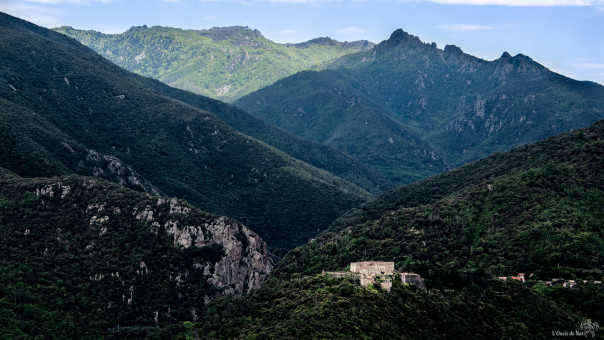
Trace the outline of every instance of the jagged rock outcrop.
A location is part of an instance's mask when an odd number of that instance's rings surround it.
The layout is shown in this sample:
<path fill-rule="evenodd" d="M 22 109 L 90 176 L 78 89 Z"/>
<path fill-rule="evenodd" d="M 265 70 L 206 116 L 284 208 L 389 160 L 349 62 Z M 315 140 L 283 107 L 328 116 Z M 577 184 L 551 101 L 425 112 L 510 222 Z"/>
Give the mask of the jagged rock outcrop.
<path fill-rule="evenodd" d="M 470 55 L 466 54 L 458 47 L 454 45 L 446 45 L 442 53 L 443 55 L 443 60 L 445 61 L 446 65 L 460 73 L 469 73 L 477 71 L 485 62 L 477 58 Z"/>
<path fill-rule="evenodd" d="M 418 37 L 410 34 L 401 29 L 396 29 L 391 35 L 389 39 L 384 42 L 387 45 L 396 46 L 402 43 L 408 44 L 410 46 L 417 46 L 424 45 Z"/>
<path fill-rule="evenodd" d="M 203 268 L 204 274 L 209 276 L 208 281 L 217 287 L 222 288 L 224 293 L 237 294 L 248 293 L 251 289 L 258 288 L 271 271 L 274 265 L 268 254 L 264 241 L 256 234 L 236 221 L 223 217 L 219 217 L 208 223 L 193 225 L 185 225 L 177 218 L 171 218 L 164 222 L 154 221 L 153 215 L 155 211 L 153 208 L 146 207 L 144 211 L 137 214 L 137 218 L 144 218 L 159 225 L 163 225 L 167 233 L 173 235 L 174 244 L 184 248 L 195 247 L 202 247 L 214 244 L 223 246 L 224 254 L 217 263 L 207 263 Z M 156 203 L 160 210 L 165 203 L 170 205 L 169 216 L 175 217 L 188 215 L 192 208 L 185 203 L 173 198 L 168 201 L 160 197 Z M 201 264 L 195 262 L 194 267 L 201 268 Z"/>
<path fill-rule="evenodd" d="M 221 216 L 204 213 L 182 200 L 174 198 L 157 197 L 131 191 L 97 179 L 72 175 L 72 176 L 32 180 L 24 179 L 6 178 L 0 181 L 0 194 L 5 198 L 10 200 L 12 196 L 31 192 L 46 210 L 43 214 L 60 214 L 62 206 L 69 205 L 75 218 L 70 224 L 73 230 L 62 228 L 63 233 L 75 232 L 82 227 L 97 236 L 85 241 L 87 249 L 93 251 L 98 247 L 99 242 L 93 238 L 115 236 L 124 226 L 143 229 L 145 237 L 155 238 L 167 234 L 171 239 L 174 246 L 182 251 L 193 248 L 217 247 L 222 250 L 219 258 L 214 261 L 202 261 L 195 257 L 190 269 L 202 271 L 208 282 L 220 290 L 220 294 L 242 294 L 259 287 L 271 272 L 273 265 L 264 242 L 259 236 L 237 221 Z M 172 278 L 177 281 L 190 275 L 190 270 L 173 272 Z M 158 268 L 151 264 L 145 264 L 144 271 L 163 271 L 169 268 Z M 111 277 L 111 272 L 97 272 L 90 275 L 97 277 Z M 153 263 L 149 260 L 137 261 L 132 270 L 138 269 L 139 263 Z M 28 223 L 28 230 L 36 229 L 35 223 Z M 20 192 L 11 192 L 18 186 Z M 121 268 L 121 272 L 128 272 L 127 268 Z"/>
<path fill-rule="evenodd" d="M 240 224 L 236 223 L 225 218 L 219 218 L 209 225 L 207 227 L 213 237 L 210 241 L 223 246 L 226 255 L 210 269 L 212 275 L 209 281 L 217 287 L 226 288 L 225 292 L 229 293 L 240 294 L 249 292 L 251 289 L 258 288 L 273 268 L 273 264 L 267 252 L 265 243 L 261 240 L 259 236 Z"/>
<path fill-rule="evenodd" d="M 522 54 L 518 54 L 512 57 L 508 52 L 504 52 L 500 58 L 494 61 L 495 65 L 495 70 L 489 78 L 491 80 L 497 80 L 501 86 L 502 85 L 508 84 L 510 76 L 519 76 L 526 81 L 526 79 L 539 78 L 543 77 L 548 70 L 543 66 L 535 62 L 529 57 Z"/>

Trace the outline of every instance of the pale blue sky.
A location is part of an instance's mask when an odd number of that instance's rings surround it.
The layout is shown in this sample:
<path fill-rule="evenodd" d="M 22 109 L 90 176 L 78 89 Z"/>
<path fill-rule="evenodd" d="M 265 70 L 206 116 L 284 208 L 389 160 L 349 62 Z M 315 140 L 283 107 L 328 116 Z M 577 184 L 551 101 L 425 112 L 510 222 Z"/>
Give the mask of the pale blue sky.
<path fill-rule="evenodd" d="M 425 42 L 436 42 L 441 49 L 447 44 L 455 44 L 466 52 L 488 60 L 497 59 L 505 50 L 513 55 L 522 52 L 555 71 L 579 80 L 589 80 L 604 84 L 604 0 L 335 0 L 72 0 L 0 0 L 0 10 L 46 27 L 67 25 L 82 29 L 93 29 L 108 33 L 118 33 L 136 25 L 158 25 L 192 29 L 210 28 L 216 26 L 242 25 L 260 30 L 267 38 L 277 42 L 299 42 L 322 36 L 329 36 L 340 41 L 366 39 L 377 43 L 387 38 L 396 28 L 401 28 Z"/>

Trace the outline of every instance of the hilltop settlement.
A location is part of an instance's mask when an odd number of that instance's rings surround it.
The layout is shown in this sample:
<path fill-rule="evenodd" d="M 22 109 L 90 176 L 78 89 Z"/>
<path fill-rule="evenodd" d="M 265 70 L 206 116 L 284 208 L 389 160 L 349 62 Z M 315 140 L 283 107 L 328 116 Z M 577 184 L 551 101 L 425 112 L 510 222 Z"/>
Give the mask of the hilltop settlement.
<path fill-rule="evenodd" d="M 424 281 L 419 274 L 408 272 L 398 272 L 394 267 L 394 262 L 367 261 L 365 262 L 350 262 L 350 270 L 345 272 L 329 272 L 323 271 L 322 274 L 333 278 L 348 277 L 359 279 L 362 286 L 379 286 L 389 292 L 392 286 L 392 281 L 399 277 L 403 284 L 413 284 L 420 289 L 426 289 Z"/>

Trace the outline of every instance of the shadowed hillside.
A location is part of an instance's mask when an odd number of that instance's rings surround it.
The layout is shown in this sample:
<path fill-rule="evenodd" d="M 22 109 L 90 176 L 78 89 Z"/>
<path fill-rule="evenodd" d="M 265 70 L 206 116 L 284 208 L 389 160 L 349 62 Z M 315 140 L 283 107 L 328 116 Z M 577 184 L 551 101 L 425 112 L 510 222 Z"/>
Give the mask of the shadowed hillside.
<path fill-rule="evenodd" d="M 308 165 L 234 130 L 211 113 L 165 96 L 146 86 L 145 80 L 116 66 L 74 40 L 63 35 L 2 14 L 0 18 L 0 58 L 4 61 L 0 67 L 0 98 L 12 104 L 6 109 L 26 111 L 24 124 L 44 127 L 27 129 L 13 135 L 18 143 L 36 151 L 29 153 L 12 150 L 5 151 L 20 153 L 21 161 L 7 163 L 8 169 L 20 175 L 43 176 L 76 172 L 82 174 L 108 173 L 99 165 L 87 165 L 86 160 L 97 157 L 102 164 L 106 156 L 115 159 L 138 175 L 141 183 L 150 182 L 160 193 L 185 199 L 201 209 L 236 218 L 260 234 L 276 254 L 283 254 L 293 246 L 301 244 L 329 225 L 338 215 L 365 200 L 369 195 L 365 190 L 323 171 Z M 36 134 L 55 134 L 61 134 L 49 140 Z M 46 163 L 46 156 L 53 167 L 36 166 Z M 20 168 L 22 162 L 33 165 L 28 169 Z M 47 155 L 41 160 L 37 155 Z"/>

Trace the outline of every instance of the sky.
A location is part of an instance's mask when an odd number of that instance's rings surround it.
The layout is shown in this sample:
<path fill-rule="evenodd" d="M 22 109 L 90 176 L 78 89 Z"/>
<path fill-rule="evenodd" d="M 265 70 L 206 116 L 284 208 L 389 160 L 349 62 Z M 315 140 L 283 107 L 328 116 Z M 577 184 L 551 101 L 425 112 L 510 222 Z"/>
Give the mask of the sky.
<path fill-rule="evenodd" d="M 237 25 L 258 29 L 265 37 L 276 42 L 299 42 L 326 36 L 341 41 L 368 40 L 377 43 L 388 38 L 393 31 L 400 28 L 428 43 L 435 42 L 440 49 L 448 44 L 458 46 L 465 52 L 487 60 L 498 59 L 505 50 L 512 55 L 523 53 L 552 70 L 578 80 L 590 80 L 604 85 L 604 0 L 340 0 L 65 0 L 0 0 L 0 11 L 16 16 L 48 28 L 66 25 L 81 29 L 90 29 L 108 33 L 121 33 L 132 26 L 157 25 L 190 29 L 199 29 Z"/>

